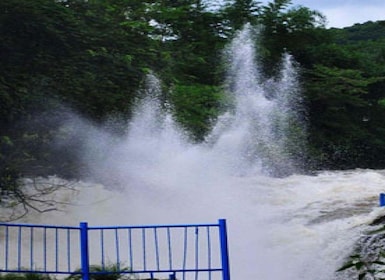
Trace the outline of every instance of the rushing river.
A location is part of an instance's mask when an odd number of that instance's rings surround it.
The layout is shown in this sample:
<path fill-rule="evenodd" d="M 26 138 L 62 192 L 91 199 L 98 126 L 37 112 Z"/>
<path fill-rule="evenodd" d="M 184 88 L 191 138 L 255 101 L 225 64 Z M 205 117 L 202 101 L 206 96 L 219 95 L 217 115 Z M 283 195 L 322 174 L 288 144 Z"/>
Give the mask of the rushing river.
<path fill-rule="evenodd" d="M 39 223 L 76 225 L 81 221 L 87 221 L 90 225 L 193 223 L 215 222 L 220 218 L 227 219 L 229 235 L 231 273 L 232 279 L 289 280 L 335 280 L 335 272 L 340 266 L 370 222 L 384 212 L 378 205 L 378 194 L 384 190 L 385 171 L 357 170 L 334 172 L 322 172 L 311 175 L 298 175 L 304 163 L 300 161 L 300 155 L 305 154 L 306 122 L 301 113 L 301 100 L 294 63 L 289 55 L 283 56 L 281 72 L 273 79 L 265 80 L 260 76 L 255 54 L 252 31 L 246 27 L 226 50 L 230 67 L 226 84 L 235 106 L 221 116 L 204 143 L 191 143 L 177 126 L 169 113 L 163 111 L 157 98 L 158 82 L 155 77 L 149 77 L 148 85 L 155 94 L 147 96 L 138 107 L 124 137 L 116 138 L 100 129 L 92 128 L 77 121 L 78 134 L 87 144 L 81 154 L 90 171 L 90 183 L 82 182 L 75 184 L 75 190 L 59 193 L 56 198 L 70 203 L 60 211 L 27 216 L 23 221 Z"/>
<path fill-rule="evenodd" d="M 86 221 L 91 225 L 130 225 L 216 222 L 218 218 L 226 218 L 228 223 L 231 271 L 232 279 L 298 280 L 302 279 L 322 280 L 341 279 L 348 280 L 348 278 L 334 278 L 335 271 L 340 267 L 350 253 L 361 234 L 367 230 L 368 224 L 385 211 L 378 206 L 378 193 L 384 190 L 385 172 L 366 170 L 358 170 L 342 172 L 323 172 L 314 176 L 294 175 L 284 178 L 273 178 L 261 175 L 247 176 L 225 176 L 212 173 L 203 166 L 189 166 L 188 170 L 184 170 L 186 162 L 178 164 L 170 175 L 165 173 L 166 166 L 158 166 L 158 171 L 151 169 L 136 182 L 128 182 L 125 189 L 117 190 L 108 190 L 103 185 L 79 183 L 76 191 L 63 192 L 61 198 L 71 203 L 60 212 L 49 212 L 26 218 L 25 222 L 66 225 L 76 225 L 82 221 Z"/>

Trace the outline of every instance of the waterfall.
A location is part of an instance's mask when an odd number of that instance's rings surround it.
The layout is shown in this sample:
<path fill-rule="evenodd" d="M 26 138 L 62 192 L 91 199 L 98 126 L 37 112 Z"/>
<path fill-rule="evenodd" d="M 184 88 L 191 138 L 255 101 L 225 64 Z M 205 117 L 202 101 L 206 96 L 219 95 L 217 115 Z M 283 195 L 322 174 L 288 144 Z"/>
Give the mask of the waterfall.
<path fill-rule="evenodd" d="M 382 191 L 385 179 L 385 173 L 381 171 L 362 170 L 323 172 L 309 176 L 297 172 L 305 151 L 306 125 L 302 114 L 300 90 L 298 86 L 296 67 L 290 55 L 284 55 L 278 77 L 266 78 L 260 73 L 251 27 L 244 27 L 226 50 L 229 68 L 225 87 L 233 102 L 233 106 L 220 117 L 203 143 L 191 143 L 175 121 L 169 111 L 161 106 L 159 82 L 154 75 L 149 77 L 146 97 L 140 101 L 123 137 L 112 136 L 102 128 L 96 128 L 77 119 L 75 125 L 80 128 L 76 133 L 86 143 L 79 153 L 89 168 L 88 182 L 78 182 L 75 191 L 68 190 L 62 198 L 70 204 L 62 207 L 62 212 L 50 212 L 29 216 L 23 221 L 62 224 L 77 224 L 81 221 L 86 221 L 91 225 L 134 224 L 200 223 L 215 221 L 219 218 L 226 218 L 228 222 L 231 272 L 232 279 L 295 280 L 324 280 L 339 279 L 335 272 L 350 252 L 356 241 L 372 220 L 383 212 L 377 205 L 378 193 Z"/>

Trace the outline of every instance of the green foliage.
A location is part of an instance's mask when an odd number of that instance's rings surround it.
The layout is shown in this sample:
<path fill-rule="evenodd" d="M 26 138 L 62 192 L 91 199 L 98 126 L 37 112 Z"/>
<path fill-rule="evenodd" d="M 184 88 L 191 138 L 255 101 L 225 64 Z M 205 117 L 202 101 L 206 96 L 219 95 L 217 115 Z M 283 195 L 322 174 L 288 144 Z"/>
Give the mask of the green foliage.
<path fill-rule="evenodd" d="M 41 0 L 34 1 L 17 0 L 0 2 L 0 32 L 2 60 L 0 67 L 0 137 L 1 141 L 0 162 L 0 189 L 16 189 L 18 176 L 34 176 L 56 174 L 73 176 L 77 174 L 71 161 L 66 163 L 68 156 L 59 155 L 52 150 L 52 140 L 64 119 L 62 107 L 63 103 L 74 108 L 84 116 L 99 121 L 112 113 L 119 113 L 128 115 L 138 87 L 143 76 L 143 70 L 154 60 L 153 53 L 143 49 L 150 49 L 150 39 L 146 34 L 148 24 L 143 23 L 140 28 L 122 24 L 127 21 L 125 1 L 63 1 Z M 130 5 L 134 6 L 134 2 L 130 0 Z"/>
<path fill-rule="evenodd" d="M 319 65 L 315 65 L 314 69 L 309 72 L 307 76 L 306 89 L 308 96 L 310 111 L 309 117 L 311 140 L 314 146 L 318 146 L 323 154 L 328 154 L 330 159 L 326 160 L 328 165 L 334 164 L 338 166 L 344 165 L 351 168 L 359 164 L 361 160 L 368 156 L 365 145 L 369 145 L 367 139 L 368 113 L 371 107 L 366 97 L 369 85 L 374 81 L 368 78 L 363 77 L 360 71 L 348 69 L 348 70 L 327 67 Z M 358 142 L 361 147 L 357 148 Z"/>
<path fill-rule="evenodd" d="M 374 243 L 374 248 L 372 248 L 373 245 L 364 243 L 358 246 L 359 248 L 355 250 L 356 252 L 348 257 L 348 259 L 336 272 L 352 271 L 356 274 L 358 280 L 364 279 L 383 280 L 385 279 L 385 253 L 382 248 L 377 245 L 376 244 L 375 240 L 382 239 L 384 238 L 384 231 L 385 227 L 383 224 L 381 227 L 374 230 L 369 231 L 367 235 L 374 237 Z M 369 251 L 370 253 L 366 252 Z"/>
<path fill-rule="evenodd" d="M 358 274 L 358 280 L 366 279 L 364 278 L 368 277 L 372 277 L 369 279 L 380 280 L 385 279 L 382 275 L 385 271 L 385 253 L 381 252 L 376 260 L 371 261 L 367 261 L 359 255 L 354 255 L 350 256 L 348 261 L 339 269 L 336 271 L 339 272 L 353 268 Z M 378 265 L 375 269 L 373 265 Z"/>
<path fill-rule="evenodd" d="M 261 13 L 261 9 L 262 9 L 260 1 L 250 0 L 233 0 L 235 1 L 228 0 L 225 5 L 223 9 L 223 16 L 228 22 L 228 26 L 232 31 L 241 29 L 244 25 L 248 23 L 254 25 L 258 24 L 258 17 Z"/>
<path fill-rule="evenodd" d="M 302 6 L 290 7 L 291 1 L 287 0 L 279 0 L 271 2 L 267 5 L 262 7 L 263 11 L 260 17 L 259 23 L 263 25 L 261 37 L 263 54 L 262 60 L 265 74 L 273 75 L 279 65 L 283 53 L 288 52 L 292 54 L 298 62 L 303 63 L 309 49 L 313 46 L 317 46 L 322 42 L 328 40 L 328 36 L 324 33 L 325 21 L 324 16 L 318 12 Z"/>
<path fill-rule="evenodd" d="M 142 279 L 147 280 L 151 280 L 148 278 L 141 278 L 134 274 L 130 272 L 131 270 L 127 267 L 122 267 L 118 264 L 109 264 L 104 266 L 98 265 L 90 265 L 89 270 L 90 274 L 88 279 L 93 280 L 138 280 Z M 48 274 L 30 273 L 8 273 L 4 274 L 0 274 L 0 280 L 57 280 L 57 278 L 53 276 Z M 63 279 L 67 280 L 82 280 L 81 270 L 80 269 L 73 272 L 75 273 Z M 154 278 L 150 279 L 158 280 Z"/>
<path fill-rule="evenodd" d="M 28 273 L 6 273 L 8 274 L 4 274 L 0 275 L 0 280 L 55 280 L 55 278 L 51 276 L 46 274 Z"/>
<path fill-rule="evenodd" d="M 379 156 L 385 152 L 385 127 L 383 123 L 385 116 L 385 71 L 384 22 L 370 22 L 342 29 L 325 29 L 325 16 L 304 6 L 292 6 L 291 0 L 275 0 L 266 4 L 253 0 L 228 0 L 217 10 L 210 8 L 211 1 L 185 0 L 181 1 L 159 0 L 104 0 L 92 1 L 15 0 L 0 2 L 0 50 L 2 57 L 0 68 L 0 189 L 16 189 L 19 176 L 59 174 L 68 177 L 80 175 L 82 170 L 74 154 L 52 149 L 52 141 L 66 116 L 63 107 L 67 106 L 98 124 L 113 115 L 129 118 L 145 74 L 152 71 L 158 74 L 167 87 L 172 89 L 170 97 L 177 119 L 196 141 L 203 140 L 221 109 L 222 97 L 220 87 L 223 74 L 221 52 L 234 33 L 246 22 L 256 25 L 263 25 L 258 43 L 265 76 L 275 75 L 278 70 L 283 52 L 290 52 L 302 67 L 303 94 L 308 106 L 310 132 L 308 149 L 324 168 L 385 167 L 385 160 Z"/>
<path fill-rule="evenodd" d="M 317 157 L 324 162 L 323 166 L 327 168 L 350 168 L 361 167 L 382 168 L 384 162 L 378 155 L 384 152 L 384 131 L 379 119 L 384 117 L 384 110 L 381 101 L 385 95 L 384 86 L 383 39 L 372 33 L 369 41 L 341 40 L 335 29 L 331 29 L 329 40 L 320 45 L 310 46 L 305 56 L 303 65 L 307 66 L 304 77 L 305 83 L 305 93 L 309 102 L 311 137 L 312 148 L 318 149 L 319 153 Z M 372 29 L 375 25 L 379 29 L 383 28 L 380 22 L 375 24 L 368 24 Z M 351 28 L 345 28 L 339 32 L 344 35 Z M 355 25 L 355 28 L 361 28 L 361 25 Z"/>
<path fill-rule="evenodd" d="M 89 268 L 90 276 L 88 277 L 92 280 L 127 280 L 138 279 L 134 274 L 130 273 L 130 269 L 127 267 L 122 267 L 118 264 L 111 264 L 104 266 L 104 267 L 100 265 L 91 265 Z M 79 273 L 80 274 L 74 274 L 66 278 L 65 280 L 81 280 L 83 276 Z"/>
<path fill-rule="evenodd" d="M 337 43 L 342 44 L 350 44 L 355 42 L 372 41 L 383 39 L 385 38 L 385 21 L 379 21 L 375 22 L 369 21 L 362 24 L 354 24 L 353 26 L 347 27 L 340 29 L 332 28 L 334 29 L 329 30 L 334 33 Z"/>
<path fill-rule="evenodd" d="M 203 139 L 211 129 L 211 125 L 219 114 L 222 102 L 222 93 L 220 88 L 211 86 L 197 84 L 191 85 L 182 85 L 178 84 L 173 87 L 170 98 L 175 110 L 176 119 L 186 130 L 191 132 L 191 137 L 197 141 L 202 141 Z"/>
<path fill-rule="evenodd" d="M 167 59 L 162 66 L 166 65 L 166 69 L 173 77 L 173 81 L 177 80 L 183 82 L 193 82 L 211 85 L 217 82 L 214 69 L 218 67 L 219 63 L 219 50 L 224 46 L 225 40 L 220 36 L 221 28 L 219 25 L 220 19 L 218 15 L 208 11 L 201 1 L 194 1 L 188 0 L 169 3 L 162 3 L 170 1 L 160 1 L 153 12 L 155 20 L 158 22 L 158 31 L 164 41 L 161 47 L 165 56 Z M 166 81 L 172 79 L 166 76 Z M 166 71 L 160 69 L 161 74 Z M 168 70 L 167 65 L 170 67 Z"/>

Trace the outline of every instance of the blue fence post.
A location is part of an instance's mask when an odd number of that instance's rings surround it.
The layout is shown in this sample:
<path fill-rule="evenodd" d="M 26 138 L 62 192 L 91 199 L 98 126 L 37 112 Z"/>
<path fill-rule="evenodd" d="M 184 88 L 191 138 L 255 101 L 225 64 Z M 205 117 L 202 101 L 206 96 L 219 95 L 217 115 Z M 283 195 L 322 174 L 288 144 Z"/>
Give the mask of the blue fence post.
<path fill-rule="evenodd" d="M 385 193 L 380 193 L 379 198 L 379 206 L 385 206 Z"/>
<path fill-rule="evenodd" d="M 81 257 L 81 270 L 82 280 L 89 280 L 89 261 L 88 240 L 88 224 L 85 222 L 81 222 L 80 225 L 80 247 L 81 253 L 80 251 Z"/>
<path fill-rule="evenodd" d="M 223 273 L 223 280 L 230 280 L 230 272 L 229 261 L 228 248 L 227 231 L 226 220 L 224 219 L 219 219 L 219 232 L 220 236 L 221 254 L 222 265 Z"/>

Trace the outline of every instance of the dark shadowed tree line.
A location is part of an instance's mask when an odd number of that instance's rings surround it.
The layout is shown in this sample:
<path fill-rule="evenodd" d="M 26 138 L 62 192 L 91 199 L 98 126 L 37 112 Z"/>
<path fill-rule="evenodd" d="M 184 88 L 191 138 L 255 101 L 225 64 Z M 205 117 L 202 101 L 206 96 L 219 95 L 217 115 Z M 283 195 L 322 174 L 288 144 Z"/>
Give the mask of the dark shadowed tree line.
<path fill-rule="evenodd" d="M 173 103 L 176 118 L 190 134 L 193 141 L 201 141 L 210 128 L 211 120 L 215 118 L 225 102 L 221 87 L 225 66 L 220 53 L 238 29 L 248 22 L 260 30 L 258 46 L 263 71 L 266 76 L 274 75 L 284 52 L 292 54 L 301 67 L 301 84 L 306 106 L 309 130 L 308 144 L 310 169 L 385 168 L 385 134 L 385 22 L 369 22 L 342 29 L 326 29 L 324 15 L 302 6 L 293 6 L 290 0 L 275 0 L 265 5 L 253 0 L 226 0 L 221 7 L 212 8 L 210 1 L 184 0 L 179 1 L 155 0 L 2 0 L 0 5 L 0 189 L 7 192 L 18 189 L 17 179 L 26 176 L 44 176 L 55 174 L 68 178 L 77 178 L 84 171 L 74 149 L 63 150 L 51 144 L 54 138 L 67 136 L 60 131 L 61 124 L 71 117 L 68 108 L 85 118 L 97 124 L 112 118 L 123 120 L 128 119 L 146 74 L 154 71 L 161 79 L 165 88 L 172 89 L 166 98 Z M 81 147 L 81 140 L 72 137 L 69 142 L 75 147 Z M 117 125 L 111 129 L 118 134 L 121 127 Z"/>

